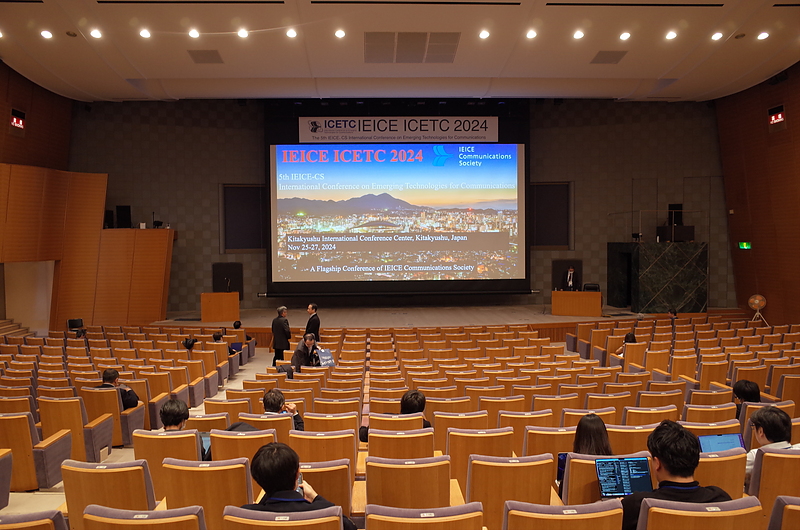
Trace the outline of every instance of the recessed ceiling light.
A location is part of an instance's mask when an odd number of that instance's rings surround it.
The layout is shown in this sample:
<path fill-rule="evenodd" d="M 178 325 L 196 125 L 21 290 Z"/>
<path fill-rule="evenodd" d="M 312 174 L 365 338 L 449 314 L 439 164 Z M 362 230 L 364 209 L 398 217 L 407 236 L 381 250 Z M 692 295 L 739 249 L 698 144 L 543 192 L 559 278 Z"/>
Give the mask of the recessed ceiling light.
<path fill-rule="evenodd" d="M 769 37 L 769 33 L 765 32 L 761 32 L 757 37 L 758 40 L 764 40 L 768 38 Z"/>
<path fill-rule="evenodd" d="M 98 39 L 102 37 L 102 33 L 97 29 L 93 29 L 90 33 L 90 34 L 93 38 Z"/>
<path fill-rule="evenodd" d="M 189 36 L 192 38 L 199 38 L 200 35 L 197 29 L 191 29 L 189 32 Z"/>
<path fill-rule="evenodd" d="M 294 38 L 297 36 L 297 32 L 293 29 L 289 29 L 286 33 L 286 35 L 290 38 Z"/>
<path fill-rule="evenodd" d="M 150 38 L 151 34 L 150 33 L 147 29 L 142 29 L 139 34 L 143 38 Z"/>
<path fill-rule="evenodd" d="M 677 33 L 673 31 L 671 31 L 666 34 L 666 39 L 671 40 L 676 38 L 677 37 Z"/>
<path fill-rule="evenodd" d="M 724 35 L 720 32 L 717 32 L 713 34 L 711 38 L 715 41 L 720 40 L 723 36 Z"/>
<path fill-rule="evenodd" d="M 532 39 L 536 37 L 537 35 L 536 31 L 534 30 L 529 30 L 526 35 L 526 36 L 528 39 Z"/>
<path fill-rule="evenodd" d="M 620 35 L 619 39 L 625 41 L 629 39 L 631 35 L 627 32 L 624 32 L 621 34 Z"/>
<path fill-rule="evenodd" d="M 479 37 L 482 39 L 485 39 L 489 37 L 490 35 L 490 34 L 487 30 L 483 30 L 479 33 Z"/>
<path fill-rule="evenodd" d="M 48 39 L 52 38 L 52 34 L 50 31 L 44 30 L 41 32 L 41 36 L 44 38 Z"/>
<path fill-rule="evenodd" d="M 243 38 L 247 38 L 249 34 L 247 30 L 243 28 L 237 32 L 237 33 L 239 37 Z"/>
<path fill-rule="evenodd" d="M 340 39 L 345 37 L 346 33 L 342 30 L 340 29 L 335 32 L 335 36 Z"/>
<path fill-rule="evenodd" d="M 580 30 L 576 30 L 578 31 L 575 31 L 574 36 L 573 34 L 574 39 L 580 39 L 584 37 L 584 33 Z"/>
<path fill-rule="evenodd" d="M 3 36 L 3 34 L 1 31 L 0 33 L 0 38 L 4 37 Z"/>

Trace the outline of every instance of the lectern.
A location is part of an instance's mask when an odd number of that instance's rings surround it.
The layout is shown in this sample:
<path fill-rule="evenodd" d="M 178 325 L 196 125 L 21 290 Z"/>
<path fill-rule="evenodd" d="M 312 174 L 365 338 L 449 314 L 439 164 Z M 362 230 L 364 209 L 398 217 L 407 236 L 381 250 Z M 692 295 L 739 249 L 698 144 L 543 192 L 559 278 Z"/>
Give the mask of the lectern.
<path fill-rule="evenodd" d="M 215 292 L 211 293 L 201 293 L 201 322 L 232 322 L 240 319 L 239 302 L 239 292 Z"/>

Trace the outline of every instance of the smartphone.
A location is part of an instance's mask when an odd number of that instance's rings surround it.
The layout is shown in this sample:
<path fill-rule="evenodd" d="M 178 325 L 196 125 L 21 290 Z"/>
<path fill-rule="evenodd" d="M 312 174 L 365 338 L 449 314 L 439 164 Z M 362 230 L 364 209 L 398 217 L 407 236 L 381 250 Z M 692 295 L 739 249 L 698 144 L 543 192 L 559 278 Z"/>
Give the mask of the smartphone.
<path fill-rule="evenodd" d="M 302 486 L 303 480 L 303 476 L 300 472 L 297 480 L 297 484 L 296 491 L 299 493 L 303 494 Z"/>

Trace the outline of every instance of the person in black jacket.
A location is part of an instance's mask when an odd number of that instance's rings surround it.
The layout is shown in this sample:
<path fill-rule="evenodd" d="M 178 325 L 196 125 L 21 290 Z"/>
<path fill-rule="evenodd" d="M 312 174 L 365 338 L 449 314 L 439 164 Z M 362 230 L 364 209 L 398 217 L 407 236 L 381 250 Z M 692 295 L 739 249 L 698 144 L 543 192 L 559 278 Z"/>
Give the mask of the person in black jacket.
<path fill-rule="evenodd" d="M 288 311 L 285 305 L 277 308 L 278 316 L 272 322 L 273 343 L 274 355 L 272 366 L 276 366 L 276 360 L 284 360 L 284 351 L 290 348 L 291 331 L 288 320 L 286 316 Z"/>
<path fill-rule="evenodd" d="M 103 384 L 96 388 L 116 388 L 120 394 L 122 401 L 123 407 L 125 410 L 136 407 L 138 405 L 139 399 L 136 393 L 131 389 L 124 385 L 121 385 L 119 381 L 119 373 L 116 369 L 110 368 L 103 371 Z"/>
<path fill-rule="evenodd" d="M 312 303 L 307 306 L 307 311 L 310 316 L 307 322 L 304 334 L 308 334 L 310 333 L 314 334 L 316 342 L 320 340 L 320 320 L 317 314 L 317 309 L 318 307 L 316 303 Z"/>
<path fill-rule="evenodd" d="M 272 389 L 266 392 L 262 400 L 263 405 L 266 414 L 281 414 L 286 413 L 291 415 L 293 419 L 293 430 L 304 431 L 304 421 L 297 409 L 296 403 L 285 402 L 285 398 L 282 392 L 277 389 Z"/>
<path fill-rule="evenodd" d="M 692 475 L 699 464 L 700 452 L 700 444 L 697 436 L 676 422 L 665 420 L 648 436 L 647 445 L 652 456 L 654 473 L 658 483 L 658 488 L 651 492 L 636 492 L 622 499 L 623 513 L 622 530 L 636 530 L 643 498 L 654 498 L 680 502 L 703 503 L 726 501 L 731 500 L 731 496 L 719 487 L 713 486 L 701 487 Z M 741 496 L 741 490 L 736 496 Z"/>
<path fill-rule="evenodd" d="M 252 460 L 251 467 L 252 478 L 264 489 L 264 496 L 258 504 L 247 504 L 241 508 L 268 512 L 302 512 L 318 510 L 330 507 L 335 505 L 320 495 L 306 482 L 301 478 L 299 457 L 295 451 L 287 445 L 278 442 L 274 442 L 263 446 L 257 451 Z M 348 518 L 343 515 L 342 520 L 344 530 L 356 530 L 356 525 Z"/>

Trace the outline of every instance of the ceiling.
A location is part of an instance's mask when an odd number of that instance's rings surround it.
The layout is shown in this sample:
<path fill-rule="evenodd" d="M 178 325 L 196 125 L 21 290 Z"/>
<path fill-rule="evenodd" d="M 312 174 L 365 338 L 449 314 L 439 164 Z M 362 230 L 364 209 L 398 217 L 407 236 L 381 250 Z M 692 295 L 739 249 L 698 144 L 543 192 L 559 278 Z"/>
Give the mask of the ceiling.
<path fill-rule="evenodd" d="M 164 0 L 0 0 L 0 58 L 17 72 L 53 92 L 81 101 L 171 100 L 193 98 L 265 98 L 504 97 L 608 98 L 649 101 L 708 100 L 741 91 L 769 78 L 800 60 L 800 2 L 750 0 L 684 1 L 548 2 L 541 0 L 442 0 L 420 1 L 386 0 L 276 0 L 200 1 Z M 201 33 L 198 39 L 187 35 L 193 27 Z M 585 32 L 582 40 L 572 37 L 576 29 Z M 236 34 L 243 27 L 250 32 L 245 39 Z M 100 39 L 89 35 L 94 28 L 103 32 Z M 333 35 L 339 28 L 347 33 L 343 39 Z M 618 38 L 623 31 L 631 34 L 627 42 Z M 40 35 L 42 29 L 53 33 L 49 40 Z M 290 28 L 298 33 L 294 39 L 285 34 Z M 670 41 L 665 36 L 670 30 L 678 35 Z M 488 39 L 479 38 L 481 30 L 489 31 Z M 769 32 L 769 38 L 758 40 L 760 32 Z M 719 41 L 710 39 L 715 32 L 723 34 Z M 138 35 L 146 27 L 151 38 Z"/>

